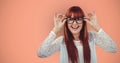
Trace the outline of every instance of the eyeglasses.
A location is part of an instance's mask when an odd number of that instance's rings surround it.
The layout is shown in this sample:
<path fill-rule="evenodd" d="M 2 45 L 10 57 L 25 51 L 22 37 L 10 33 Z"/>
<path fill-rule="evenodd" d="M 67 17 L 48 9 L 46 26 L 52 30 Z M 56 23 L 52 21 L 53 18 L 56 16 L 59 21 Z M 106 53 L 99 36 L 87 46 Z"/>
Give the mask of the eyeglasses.
<path fill-rule="evenodd" d="M 84 19 L 85 18 L 66 18 L 66 19 L 69 24 L 73 24 L 74 22 L 75 20 L 77 24 L 82 24 L 82 23 Z"/>

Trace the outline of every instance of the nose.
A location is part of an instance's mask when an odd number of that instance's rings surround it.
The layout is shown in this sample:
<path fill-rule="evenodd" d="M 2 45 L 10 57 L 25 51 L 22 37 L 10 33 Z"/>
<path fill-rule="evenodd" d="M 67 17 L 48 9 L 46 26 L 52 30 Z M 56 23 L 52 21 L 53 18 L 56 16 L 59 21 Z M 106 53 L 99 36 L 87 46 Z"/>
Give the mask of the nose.
<path fill-rule="evenodd" d="M 77 24 L 77 23 L 74 19 L 73 24 Z"/>

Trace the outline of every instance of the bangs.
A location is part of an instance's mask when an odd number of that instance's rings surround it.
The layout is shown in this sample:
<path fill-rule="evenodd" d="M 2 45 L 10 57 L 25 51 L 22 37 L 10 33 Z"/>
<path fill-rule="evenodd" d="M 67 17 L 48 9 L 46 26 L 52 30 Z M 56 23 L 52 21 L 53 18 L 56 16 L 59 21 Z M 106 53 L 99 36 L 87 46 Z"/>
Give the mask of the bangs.
<path fill-rule="evenodd" d="M 77 7 L 71 7 L 73 8 L 69 8 L 66 14 L 66 17 L 71 17 L 72 15 L 72 18 L 79 18 L 77 17 L 83 18 L 84 16 L 84 14 L 81 8 Z"/>
<path fill-rule="evenodd" d="M 72 18 L 70 17 L 75 18 L 79 18 L 77 17 L 83 18 L 84 16 L 79 12 L 69 12 L 71 13 L 67 13 L 66 16 L 67 17 L 69 17 Z"/>

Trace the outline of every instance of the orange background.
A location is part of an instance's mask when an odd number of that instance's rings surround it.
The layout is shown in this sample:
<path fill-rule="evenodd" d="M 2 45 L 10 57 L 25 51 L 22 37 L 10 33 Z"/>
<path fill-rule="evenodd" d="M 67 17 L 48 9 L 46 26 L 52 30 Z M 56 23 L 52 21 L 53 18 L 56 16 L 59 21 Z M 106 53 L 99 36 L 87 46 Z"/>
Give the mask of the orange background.
<path fill-rule="evenodd" d="M 53 27 L 53 17 L 55 12 L 60 12 L 65 13 L 68 8 L 74 5 L 77 5 L 81 7 L 84 11 L 86 13 L 94 11 L 96 11 L 97 17 L 100 25 L 109 36 L 115 41 L 118 46 L 118 52 L 116 53 L 109 53 L 105 51 L 98 47 L 96 47 L 97 49 L 97 55 L 98 63 L 120 63 L 119 57 L 120 59 L 120 54 L 119 50 L 120 46 L 120 24 L 120 0 L 0 0 L 0 63 L 59 63 L 59 52 L 54 54 L 55 55 L 50 56 L 47 58 L 41 58 L 37 57 L 37 51 L 38 47 L 42 44 L 42 42 L 46 37 L 50 31 Z"/>

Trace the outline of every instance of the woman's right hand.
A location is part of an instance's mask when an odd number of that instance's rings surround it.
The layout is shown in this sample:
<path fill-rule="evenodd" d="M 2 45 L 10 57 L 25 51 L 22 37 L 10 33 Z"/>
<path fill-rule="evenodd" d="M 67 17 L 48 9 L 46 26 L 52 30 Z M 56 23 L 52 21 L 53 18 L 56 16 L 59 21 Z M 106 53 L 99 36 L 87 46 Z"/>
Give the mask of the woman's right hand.
<path fill-rule="evenodd" d="M 63 29 L 63 27 L 66 21 L 65 16 L 66 15 L 62 14 L 58 13 L 60 14 L 55 14 L 54 17 L 54 27 L 52 31 L 56 33 L 56 34 Z"/>

